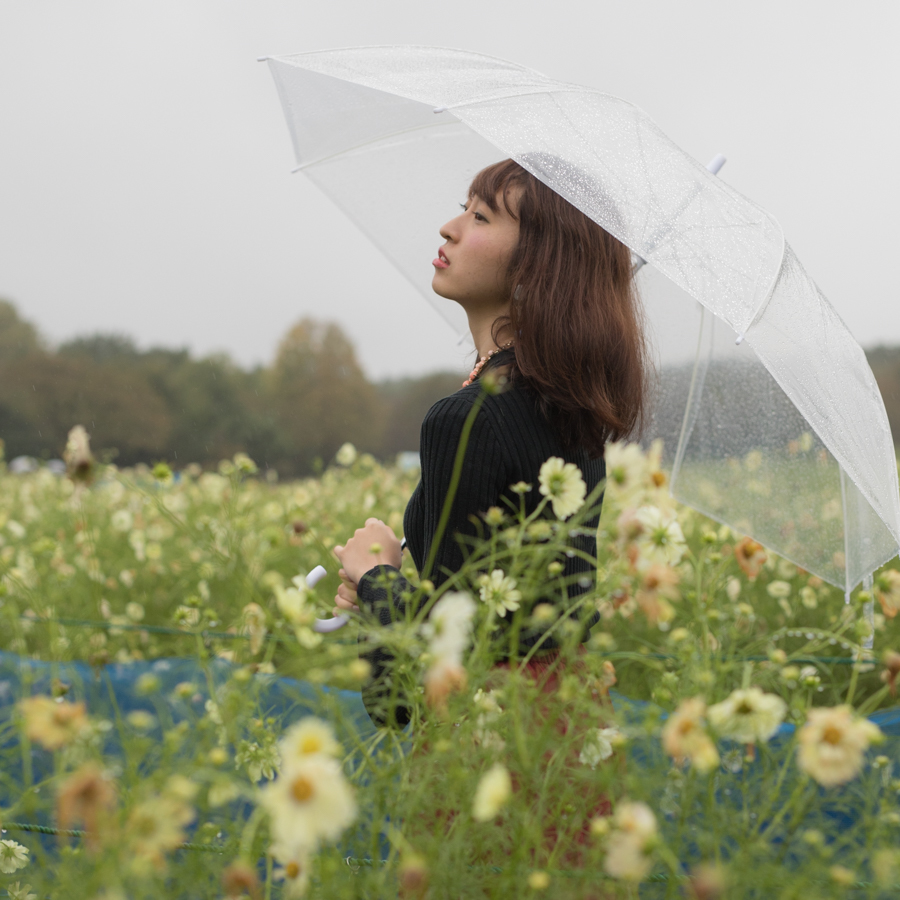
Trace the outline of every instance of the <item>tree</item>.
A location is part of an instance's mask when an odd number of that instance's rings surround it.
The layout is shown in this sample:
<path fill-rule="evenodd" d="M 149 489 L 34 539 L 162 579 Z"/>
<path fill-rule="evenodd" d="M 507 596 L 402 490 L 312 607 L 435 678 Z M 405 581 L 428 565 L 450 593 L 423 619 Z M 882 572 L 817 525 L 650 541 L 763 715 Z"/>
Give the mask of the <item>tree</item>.
<path fill-rule="evenodd" d="M 33 353 L 41 352 L 44 348 L 38 332 L 34 326 L 20 317 L 15 307 L 11 302 L 0 299 L 0 361 L 19 359 Z"/>
<path fill-rule="evenodd" d="M 367 380 L 356 359 L 354 348 L 339 326 L 306 318 L 297 323 L 282 340 L 266 382 L 283 443 L 277 468 L 287 474 L 300 474 L 309 471 L 316 456 L 327 463 L 346 440 L 365 450 L 377 450 L 384 426 L 384 409 L 374 388 Z"/>

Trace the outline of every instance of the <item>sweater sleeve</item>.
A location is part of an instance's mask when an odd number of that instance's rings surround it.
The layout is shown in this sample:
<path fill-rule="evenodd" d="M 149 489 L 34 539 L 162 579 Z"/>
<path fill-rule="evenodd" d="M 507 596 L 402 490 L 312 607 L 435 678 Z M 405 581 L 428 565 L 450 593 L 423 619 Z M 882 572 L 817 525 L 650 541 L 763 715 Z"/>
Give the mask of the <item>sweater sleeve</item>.
<path fill-rule="evenodd" d="M 476 413 L 466 447 L 460 478 L 445 528 L 440 536 L 431 570 L 419 572 L 439 586 L 463 566 L 467 542 L 480 536 L 479 514 L 500 502 L 500 495 L 506 482 L 508 468 L 495 429 L 490 409 L 487 403 Z M 432 407 L 423 423 L 420 440 L 421 480 L 424 507 L 423 534 L 424 541 L 423 564 L 426 568 L 451 482 L 456 456 L 467 419 L 472 411 L 475 392 L 457 394 L 440 401 Z M 382 566 L 365 573 L 358 583 L 358 603 L 384 627 L 406 616 L 404 596 L 413 591 L 412 585 L 395 568 Z M 393 657 L 380 647 L 360 653 L 373 667 L 372 676 L 363 698 L 370 716 L 379 725 L 387 724 L 385 700 L 390 696 L 389 668 Z M 394 710 L 395 723 L 402 725 L 409 721 L 409 711 L 399 707 Z"/>

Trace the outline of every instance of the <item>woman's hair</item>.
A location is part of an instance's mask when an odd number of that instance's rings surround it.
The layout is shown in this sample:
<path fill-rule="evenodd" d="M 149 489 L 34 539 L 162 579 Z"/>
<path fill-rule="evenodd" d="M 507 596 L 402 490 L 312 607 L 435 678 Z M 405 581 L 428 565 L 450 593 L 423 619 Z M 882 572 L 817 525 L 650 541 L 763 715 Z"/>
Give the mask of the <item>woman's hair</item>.
<path fill-rule="evenodd" d="M 605 442 L 635 434 L 641 427 L 645 410 L 647 357 L 640 304 L 634 284 L 631 251 L 617 239 L 513 160 L 504 160 L 480 171 L 468 190 L 497 212 L 501 198 L 507 212 L 519 221 L 519 240 L 509 263 L 510 316 L 494 323 L 494 339 L 514 340 L 515 362 L 511 368 L 511 379 L 521 379 L 539 395 L 542 411 L 557 427 L 566 445 L 583 447 L 594 457 L 602 455 Z"/>

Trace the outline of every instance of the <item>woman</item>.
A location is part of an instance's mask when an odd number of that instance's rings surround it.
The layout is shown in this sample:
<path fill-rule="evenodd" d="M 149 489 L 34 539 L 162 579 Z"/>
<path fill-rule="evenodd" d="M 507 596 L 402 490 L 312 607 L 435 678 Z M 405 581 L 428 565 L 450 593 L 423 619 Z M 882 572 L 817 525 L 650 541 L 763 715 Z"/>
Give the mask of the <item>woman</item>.
<path fill-rule="evenodd" d="M 536 486 L 539 468 L 550 456 L 560 457 L 580 468 L 589 494 L 604 477 L 603 445 L 629 434 L 640 424 L 645 387 L 644 342 L 633 282 L 630 250 L 511 159 L 487 167 L 474 178 L 463 211 L 439 231 L 445 242 L 434 261 L 434 292 L 459 303 L 465 309 L 480 361 L 460 391 L 432 406 L 423 423 L 420 448 L 422 477 L 405 511 L 404 530 L 416 568 L 438 586 L 463 565 L 465 542 L 478 536 L 478 519 L 491 507 L 505 508 L 504 497 L 518 509 L 519 497 L 510 487 L 522 481 Z M 391 529 L 378 519 L 369 519 L 345 545 L 336 547 L 343 582 L 334 601 L 341 610 L 365 608 L 385 625 L 404 614 L 402 595 L 411 587 L 399 573 L 402 546 Z M 474 421 L 450 517 L 436 548 L 432 548 L 464 424 L 482 389 L 479 380 L 490 369 L 508 376 L 508 389 L 488 395 Z M 409 721 L 406 709 L 386 709 L 383 680 L 385 653 L 376 651 L 368 655 L 375 667 L 371 688 L 363 694 L 370 715 L 377 724 Z M 582 556 L 597 556 L 594 537 L 577 538 L 584 553 L 565 558 L 565 576 L 571 601 L 594 585 L 591 566 Z M 531 671 L 539 672 L 556 647 L 552 640 L 531 632 L 519 645 L 522 655 L 539 640 L 542 654 L 535 656 Z M 535 488 L 525 495 L 526 513 L 534 511 L 541 498 Z M 597 620 L 596 613 L 585 622 L 583 640 Z M 389 592 L 379 576 L 394 572 Z"/>

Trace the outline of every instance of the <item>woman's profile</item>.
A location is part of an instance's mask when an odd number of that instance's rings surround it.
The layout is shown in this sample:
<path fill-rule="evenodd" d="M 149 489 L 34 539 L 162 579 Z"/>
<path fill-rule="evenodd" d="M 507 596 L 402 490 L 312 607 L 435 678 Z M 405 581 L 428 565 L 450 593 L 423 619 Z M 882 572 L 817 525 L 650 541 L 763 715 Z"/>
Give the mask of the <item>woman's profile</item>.
<path fill-rule="evenodd" d="M 553 456 L 580 469 L 589 495 L 605 477 L 603 453 L 606 442 L 631 435 L 641 423 L 646 379 L 644 338 L 628 248 L 514 161 L 506 160 L 483 169 L 474 179 L 460 214 L 439 229 L 443 242 L 434 261 L 433 290 L 461 305 L 466 312 L 479 361 L 460 390 L 431 407 L 421 427 L 421 478 L 405 510 L 404 532 L 416 570 L 438 588 L 463 566 L 467 545 L 477 539 L 486 510 L 524 502 L 526 515 L 534 511 L 541 499 L 537 489 L 539 468 Z M 361 608 L 385 626 L 405 615 L 403 598 L 412 588 L 400 572 L 402 544 L 389 526 L 371 518 L 342 546 L 334 548 L 343 568 L 336 603 L 340 610 Z M 594 587 L 595 573 L 588 559 L 596 556 L 596 518 L 570 543 L 581 552 L 567 554 L 563 562 L 569 602 Z M 407 723 L 408 709 L 386 704 L 383 682 L 387 655 L 376 649 L 367 654 L 374 667 L 371 686 L 363 693 L 368 712 L 377 725 Z M 553 638 L 527 628 L 510 656 L 530 655 L 529 672 L 543 672 L 557 650 Z M 445 527 L 435 541 L 464 426 L 478 397 L 482 402 L 468 435 L 460 478 Z M 481 382 L 489 372 L 504 377 L 504 390 L 485 393 Z M 585 641 L 599 616 L 579 617 Z"/>

